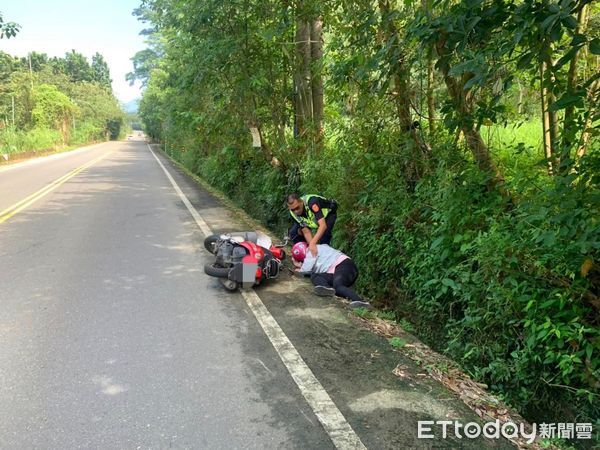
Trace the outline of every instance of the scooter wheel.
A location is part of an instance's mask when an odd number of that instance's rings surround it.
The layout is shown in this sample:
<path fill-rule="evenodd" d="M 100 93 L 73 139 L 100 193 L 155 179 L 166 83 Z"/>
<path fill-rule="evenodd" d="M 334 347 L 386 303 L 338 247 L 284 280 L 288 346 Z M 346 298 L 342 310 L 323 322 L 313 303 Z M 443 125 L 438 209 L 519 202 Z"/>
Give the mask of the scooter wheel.
<path fill-rule="evenodd" d="M 215 254 L 217 250 L 216 242 L 220 239 L 220 235 L 209 235 L 204 241 L 204 246 L 206 250 L 213 254 Z"/>
<path fill-rule="evenodd" d="M 205 273 L 210 276 L 220 278 L 227 278 L 230 270 L 232 270 L 230 268 L 226 268 L 218 266 L 216 266 L 213 264 L 205 264 L 204 269 Z"/>

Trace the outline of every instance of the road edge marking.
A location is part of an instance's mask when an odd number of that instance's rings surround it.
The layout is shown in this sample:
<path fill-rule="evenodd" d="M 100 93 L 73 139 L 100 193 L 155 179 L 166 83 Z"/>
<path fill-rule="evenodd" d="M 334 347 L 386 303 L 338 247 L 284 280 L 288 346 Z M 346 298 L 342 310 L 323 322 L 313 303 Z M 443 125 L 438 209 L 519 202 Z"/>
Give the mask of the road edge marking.
<path fill-rule="evenodd" d="M 366 449 L 359 437 L 345 418 L 304 360 L 254 290 L 240 290 L 241 294 L 296 384 L 323 427 L 336 448 L 346 450 L 353 450 Z M 186 206 L 199 227 L 205 236 L 213 234 L 209 226 L 199 214 L 160 160 L 149 145 L 147 144 L 149 150 L 165 173 L 180 198 Z"/>
<path fill-rule="evenodd" d="M 187 198 L 163 164 L 153 151 L 148 143 L 148 148 L 160 166 L 163 170 L 177 193 L 191 214 L 197 224 L 205 236 L 212 234 L 210 227 L 208 225 L 199 214 Z"/>
<path fill-rule="evenodd" d="M 254 290 L 240 290 L 241 294 L 250 308 L 284 364 L 303 395 L 337 449 L 366 449 L 361 440 L 301 356 Z"/>

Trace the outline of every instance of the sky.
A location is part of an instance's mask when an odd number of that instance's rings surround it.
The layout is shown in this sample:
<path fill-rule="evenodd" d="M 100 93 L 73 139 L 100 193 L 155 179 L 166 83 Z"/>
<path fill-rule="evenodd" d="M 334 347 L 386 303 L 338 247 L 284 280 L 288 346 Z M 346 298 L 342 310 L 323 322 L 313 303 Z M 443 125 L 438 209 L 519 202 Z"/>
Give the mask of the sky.
<path fill-rule="evenodd" d="M 31 51 L 62 57 L 73 49 L 87 57 L 90 64 L 92 55 L 98 52 L 103 56 L 109 67 L 114 93 L 121 102 L 128 102 L 141 96 L 139 83 L 131 87 L 125 79 L 125 74 L 133 70 L 131 59 L 139 51 L 145 48 L 144 38 L 138 34 L 146 26 L 132 15 L 132 11 L 140 5 L 141 0 L 15 0 L 11 1 L 0 1 L 0 11 L 5 22 L 15 22 L 22 27 L 16 37 L 9 39 L 0 39 L 0 51 L 16 56 L 25 56 Z"/>

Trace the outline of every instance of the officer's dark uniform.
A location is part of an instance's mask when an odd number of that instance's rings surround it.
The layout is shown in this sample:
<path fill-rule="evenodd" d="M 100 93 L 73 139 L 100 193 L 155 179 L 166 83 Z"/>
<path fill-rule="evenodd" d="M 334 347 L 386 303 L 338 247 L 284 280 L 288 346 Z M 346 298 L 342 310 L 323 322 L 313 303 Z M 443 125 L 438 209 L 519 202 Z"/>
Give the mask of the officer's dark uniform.
<path fill-rule="evenodd" d="M 289 235 L 295 243 L 300 242 L 305 240 L 302 234 L 299 232 L 301 228 L 308 227 L 311 232 L 314 236 L 318 229 L 318 220 L 325 218 L 327 228 L 324 234 L 320 239 L 319 244 L 330 244 L 332 236 L 332 231 L 337 217 L 336 213 L 337 209 L 337 204 L 335 200 L 316 195 L 305 195 L 299 198 L 304 202 L 304 209 L 303 214 L 299 216 L 290 210 L 290 214 L 295 222 L 290 231 Z"/>

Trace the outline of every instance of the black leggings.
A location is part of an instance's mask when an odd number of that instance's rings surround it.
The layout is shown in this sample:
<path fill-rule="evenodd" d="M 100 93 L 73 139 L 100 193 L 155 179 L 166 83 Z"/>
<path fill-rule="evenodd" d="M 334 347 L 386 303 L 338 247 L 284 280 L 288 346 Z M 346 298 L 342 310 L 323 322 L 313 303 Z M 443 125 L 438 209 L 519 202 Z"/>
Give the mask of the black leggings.
<path fill-rule="evenodd" d="M 354 262 L 349 258 L 340 263 L 335 269 L 334 273 L 313 273 L 311 276 L 312 283 L 316 286 L 334 287 L 336 295 L 346 298 L 352 301 L 363 301 L 361 297 L 351 288 L 358 276 L 358 270 Z"/>

